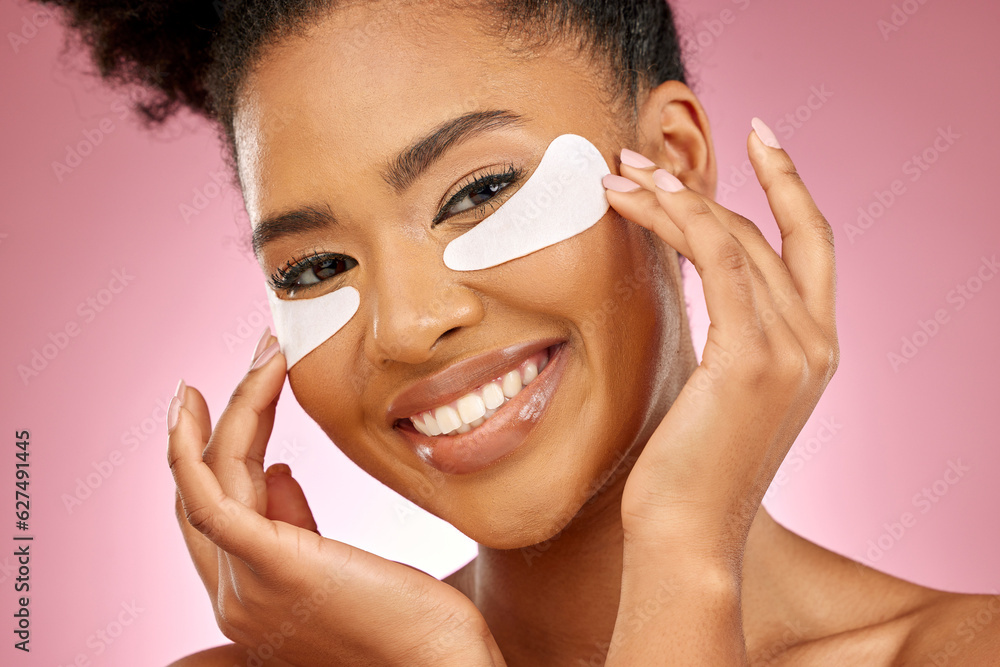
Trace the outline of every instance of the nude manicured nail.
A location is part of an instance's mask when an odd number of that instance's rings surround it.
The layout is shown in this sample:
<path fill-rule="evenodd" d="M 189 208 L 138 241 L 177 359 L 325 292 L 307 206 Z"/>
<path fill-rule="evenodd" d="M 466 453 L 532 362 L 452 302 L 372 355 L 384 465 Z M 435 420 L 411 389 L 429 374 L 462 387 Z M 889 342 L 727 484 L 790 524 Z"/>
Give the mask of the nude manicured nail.
<path fill-rule="evenodd" d="M 270 335 L 270 327 L 265 327 L 255 347 L 252 357 L 251 364 L 254 363 L 265 348 Z"/>
<path fill-rule="evenodd" d="M 779 150 L 781 147 L 773 131 L 758 117 L 754 117 L 751 123 L 754 130 L 759 138 L 765 145 Z"/>
<path fill-rule="evenodd" d="M 663 169 L 657 169 L 653 174 L 653 180 L 657 187 L 668 192 L 677 192 L 685 188 L 682 182 L 669 172 Z"/>
<path fill-rule="evenodd" d="M 602 183 L 606 189 L 621 192 L 633 192 L 642 189 L 640 185 L 624 177 L 612 174 L 607 174 L 602 179 Z"/>
<path fill-rule="evenodd" d="M 250 371 L 260 368 L 270 360 L 279 350 L 279 346 L 276 340 L 263 351 L 252 365 Z"/>
<path fill-rule="evenodd" d="M 179 411 L 181 406 L 180 402 L 176 396 L 172 396 L 169 403 L 166 418 L 168 435 L 173 431 L 177 424 L 179 416 Z"/>
<path fill-rule="evenodd" d="M 647 168 L 656 166 L 654 162 L 651 161 L 640 153 L 624 148 L 621 151 L 620 158 L 623 163 L 629 166 L 637 168 Z"/>
<path fill-rule="evenodd" d="M 180 405 L 183 405 L 185 397 L 186 389 L 186 384 L 183 379 L 180 379 L 176 388 L 174 396 L 176 396 L 178 400 Z"/>

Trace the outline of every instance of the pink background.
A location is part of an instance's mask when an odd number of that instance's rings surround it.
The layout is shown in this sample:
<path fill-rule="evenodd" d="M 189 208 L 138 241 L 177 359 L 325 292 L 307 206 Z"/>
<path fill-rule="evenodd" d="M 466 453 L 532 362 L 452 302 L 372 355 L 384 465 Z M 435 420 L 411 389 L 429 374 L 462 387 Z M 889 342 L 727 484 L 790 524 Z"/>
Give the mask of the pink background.
<path fill-rule="evenodd" d="M 835 3 L 687 0 L 677 4 L 696 90 L 708 109 L 719 159 L 720 202 L 757 222 L 775 246 L 778 233 L 758 185 L 739 176 L 751 117 L 758 114 L 776 130 L 837 234 L 842 365 L 769 492 L 766 504 L 778 519 L 810 540 L 904 578 L 953 591 L 986 592 L 1000 587 L 995 555 L 1000 544 L 1000 455 L 996 428 L 1000 278 L 975 284 L 983 260 L 1000 252 L 1000 226 L 991 204 L 1000 138 L 997 128 L 1000 5 L 978 2 L 930 3 L 896 2 L 898 30 L 882 34 L 878 21 L 892 22 L 894 3 L 851 0 Z M 127 94 L 107 90 L 59 55 L 64 31 L 20 1 L 0 5 L 0 60 L 3 209 L 0 236 L 5 354 L 0 382 L 8 506 L 5 543 L 13 531 L 13 431 L 31 429 L 33 651 L 28 661 L 4 639 L 0 663 L 69 665 L 81 654 L 97 665 L 165 664 L 188 652 L 223 642 L 173 517 L 173 484 L 165 459 L 164 405 L 181 375 L 205 394 L 216 417 L 246 368 L 256 335 L 267 320 L 262 277 L 245 246 L 246 222 L 238 195 L 213 180 L 222 167 L 219 145 L 205 124 L 181 118 L 155 135 L 141 131 L 122 110 Z M 323 533 L 443 576 L 473 556 L 473 545 L 449 526 L 421 512 L 350 464 L 302 412 L 286 387 L 268 457 L 289 462 L 306 489 Z M 23 381 L 17 371 L 69 324 L 73 332 L 37 375 Z M 0 613 L 9 621 L 14 605 L 12 556 L 0 556 Z M 68 147 L 96 143 L 75 168 L 57 177 L 52 163 L 65 162 Z M 921 344 L 911 360 L 894 370 L 886 355 L 902 352 L 904 336 Z M 979 291 L 961 307 L 948 293 L 970 281 Z M 116 270 L 133 277 L 117 294 L 107 290 Z M 123 603 L 142 610 L 117 634 Z M 939 310 L 943 321 L 930 337 L 917 333 Z M 894 537 L 887 528 L 908 511 L 914 520 Z M 861 207 L 871 210 L 871 224 L 852 235 Z M 912 157 L 926 154 L 928 169 L 913 171 Z M 696 282 L 691 282 L 693 309 L 703 314 Z M 118 635 L 110 645 L 96 638 L 100 629 Z M 945 482 L 950 461 L 965 472 Z M 69 510 L 64 501 L 76 493 L 83 499 Z M 914 498 L 926 488 L 935 501 Z"/>

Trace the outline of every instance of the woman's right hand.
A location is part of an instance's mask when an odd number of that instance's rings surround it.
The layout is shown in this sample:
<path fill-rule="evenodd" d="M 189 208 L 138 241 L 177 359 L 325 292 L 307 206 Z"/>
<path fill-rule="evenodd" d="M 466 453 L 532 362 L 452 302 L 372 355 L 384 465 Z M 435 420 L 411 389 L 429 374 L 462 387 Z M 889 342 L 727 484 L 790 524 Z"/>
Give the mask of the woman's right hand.
<path fill-rule="evenodd" d="M 205 399 L 195 388 L 183 386 L 168 412 L 168 461 L 176 483 L 178 520 L 196 568 L 210 596 L 219 627 L 225 636 L 247 649 L 247 660 L 256 655 L 265 665 L 270 655 L 293 665 L 504 665 L 503 657 L 481 614 L 463 593 L 421 571 L 319 535 L 302 490 L 289 473 L 263 470 L 264 455 L 272 428 L 276 403 L 284 382 L 286 361 L 281 353 L 268 349 L 240 382 L 213 431 Z M 278 341 L 267 333 L 270 348 Z"/>

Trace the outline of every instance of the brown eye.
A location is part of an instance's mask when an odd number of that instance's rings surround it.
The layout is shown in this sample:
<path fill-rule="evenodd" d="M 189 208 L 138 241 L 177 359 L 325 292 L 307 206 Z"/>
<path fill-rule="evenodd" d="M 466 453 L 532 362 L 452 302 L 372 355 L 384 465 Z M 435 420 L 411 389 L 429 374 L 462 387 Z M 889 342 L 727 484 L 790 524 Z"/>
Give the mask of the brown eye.
<path fill-rule="evenodd" d="M 511 182 L 509 181 L 496 183 L 494 182 L 485 184 L 469 192 L 452 206 L 447 211 L 452 215 L 454 215 L 478 206 L 490 200 L 499 192 Z M 466 200 L 470 203 L 465 204 Z"/>
<path fill-rule="evenodd" d="M 357 262 L 350 257 L 330 257 L 315 262 L 308 268 L 302 271 L 297 281 L 298 285 L 311 285 L 333 277 L 357 265 Z"/>

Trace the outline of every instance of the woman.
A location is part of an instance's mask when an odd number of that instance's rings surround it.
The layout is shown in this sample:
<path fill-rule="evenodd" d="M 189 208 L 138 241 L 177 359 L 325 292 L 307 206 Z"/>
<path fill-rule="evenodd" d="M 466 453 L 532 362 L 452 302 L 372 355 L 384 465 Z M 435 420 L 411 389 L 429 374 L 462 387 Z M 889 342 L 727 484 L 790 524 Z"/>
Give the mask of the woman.
<path fill-rule="evenodd" d="M 802 539 L 775 523 L 759 505 L 765 489 L 837 367 L 832 234 L 773 134 L 756 119 L 746 148 L 783 236 L 780 258 L 751 223 L 715 203 L 716 166 L 708 118 L 685 82 L 669 8 L 660 1 L 541 3 L 526 1 L 495 3 L 234 3 L 212 6 L 91 9 L 69 2 L 109 74 L 128 74 L 164 93 L 147 111 L 155 120 L 183 104 L 216 120 L 228 142 L 254 230 L 258 260 L 281 302 L 307 301 L 350 287 L 359 292 L 358 310 L 334 333 L 291 365 L 270 333 L 263 334 L 249 371 L 214 426 L 199 391 L 181 382 L 168 414 L 169 460 L 178 485 L 178 517 L 192 557 L 212 598 L 220 628 L 233 642 L 174 664 L 586 665 L 707 664 L 990 664 L 1000 645 L 995 627 L 966 634 L 961 624 L 995 599 L 933 590 L 880 573 Z M 285 466 L 261 466 L 285 372 L 298 402 L 351 459 L 376 478 L 479 542 L 479 557 L 442 581 L 319 535 L 303 494 Z M 445 265 L 446 249 L 514 197 L 558 137 L 582 136 L 600 151 L 613 173 L 602 179 L 610 209 L 592 226 L 560 241 L 478 270 L 460 271 Z M 677 257 L 687 257 L 702 276 L 711 324 L 701 366 L 691 346 Z M 437 412 L 516 371 L 516 379 L 495 413 L 449 427 Z"/>

